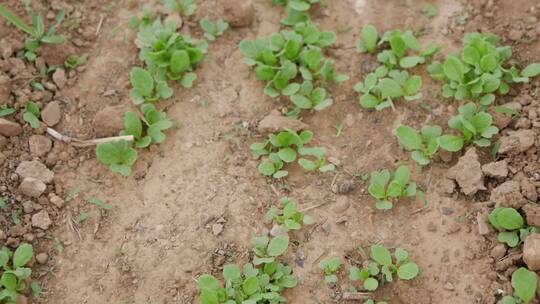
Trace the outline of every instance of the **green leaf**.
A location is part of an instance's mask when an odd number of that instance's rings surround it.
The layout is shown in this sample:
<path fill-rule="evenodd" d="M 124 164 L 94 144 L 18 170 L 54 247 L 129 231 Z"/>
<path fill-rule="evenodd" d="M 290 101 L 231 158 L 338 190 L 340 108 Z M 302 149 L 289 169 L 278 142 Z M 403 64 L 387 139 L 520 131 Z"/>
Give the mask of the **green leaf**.
<path fill-rule="evenodd" d="M 124 121 L 125 133 L 129 135 L 133 135 L 137 139 L 141 138 L 142 134 L 142 127 L 143 129 L 142 123 L 139 117 L 136 113 L 129 111 L 125 113 L 124 117 Z"/>
<path fill-rule="evenodd" d="M 480 67 L 486 72 L 492 72 L 497 66 L 497 60 L 493 54 L 485 54 L 487 55 L 483 56 L 480 62 Z"/>
<path fill-rule="evenodd" d="M 276 257 L 282 255 L 287 250 L 289 243 L 289 237 L 286 235 L 281 235 L 283 236 L 278 236 L 270 240 L 267 251 L 268 251 L 268 255 L 272 257 Z"/>
<path fill-rule="evenodd" d="M 425 166 L 429 164 L 431 161 L 430 159 L 424 152 L 416 150 L 411 153 L 411 158 L 421 166 Z"/>
<path fill-rule="evenodd" d="M 137 158 L 137 151 L 132 148 L 130 143 L 122 140 L 122 141 L 111 142 L 99 144 L 96 148 L 96 155 L 99 161 L 106 165 L 108 165 L 113 172 L 119 173 L 125 176 L 129 176 L 131 173 L 131 167 L 135 162 Z"/>
<path fill-rule="evenodd" d="M 27 122 L 29 123 L 32 128 L 36 129 L 40 127 L 40 121 L 34 114 L 29 112 L 25 112 L 23 115 L 23 119 Z"/>
<path fill-rule="evenodd" d="M 418 132 L 414 129 L 408 126 L 402 126 L 401 126 L 396 129 L 396 134 L 401 145 L 407 150 L 420 150 L 422 147 L 422 138 Z"/>
<path fill-rule="evenodd" d="M 397 98 L 403 96 L 403 90 L 399 84 L 394 80 L 390 78 L 384 78 L 379 81 L 378 87 L 380 90 L 382 95 L 382 99 L 391 98 Z"/>
<path fill-rule="evenodd" d="M 182 78 L 181 81 L 181 85 L 185 88 L 189 88 L 193 87 L 193 84 L 196 79 L 197 79 L 197 75 L 194 73 L 185 73 Z"/>
<path fill-rule="evenodd" d="M 296 94 L 292 96 L 291 95 L 291 100 L 295 106 L 296 106 L 301 109 L 311 109 L 312 107 L 312 102 L 306 97 L 302 95 Z"/>
<path fill-rule="evenodd" d="M 514 231 L 508 232 L 510 231 L 505 231 L 499 233 L 497 238 L 499 242 L 505 243 L 510 247 L 515 247 L 519 244 L 520 240 L 518 233 L 519 232 Z"/>
<path fill-rule="evenodd" d="M 130 80 L 134 90 L 140 95 L 144 97 L 150 97 L 154 90 L 154 80 L 150 73 L 143 69 L 138 67 L 134 67 L 131 71 L 130 76 Z"/>
<path fill-rule="evenodd" d="M 536 294 L 537 284 L 538 279 L 536 274 L 530 271 L 525 268 L 521 267 L 513 273 L 511 283 L 517 297 L 521 299 L 524 303 L 528 303 L 534 298 Z"/>
<path fill-rule="evenodd" d="M 410 280 L 414 278 L 418 275 L 419 271 L 418 265 L 412 262 L 409 262 L 404 264 L 399 267 L 397 273 L 399 278 L 403 280 Z"/>
<path fill-rule="evenodd" d="M 371 247 L 371 258 L 379 264 L 384 266 L 388 266 L 392 265 L 392 259 L 390 253 L 387 248 L 381 245 L 374 245 L 372 246 Z"/>
<path fill-rule="evenodd" d="M 397 168 L 394 176 L 394 180 L 398 182 L 401 186 L 404 186 L 409 183 L 410 179 L 410 172 L 407 166 L 406 165 L 402 165 Z"/>
<path fill-rule="evenodd" d="M 14 254 L 13 259 L 13 265 L 15 269 L 21 267 L 25 266 L 32 258 L 34 253 L 32 245 L 24 243 L 20 245 L 19 245 Z"/>
<path fill-rule="evenodd" d="M 463 138 L 461 137 L 450 135 L 444 135 L 438 138 L 438 142 L 441 148 L 447 151 L 452 152 L 457 152 L 461 150 L 463 148 L 464 142 Z"/>
<path fill-rule="evenodd" d="M 289 147 L 284 147 L 286 148 L 281 148 L 278 153 L 279 157 L 285 162 L 290 163 L 296 160 L 297 155 L 295 150 Z"/>
<path fill-rule="evenodd" d="M 219 281 L 214 277 L 210 275 L 204 274 L 206 275 L 202 275 L 198 278 L 197 282 L 199 289 L 203 290 L 206 289 L 215 291 L 221 288 Z"/>
<path fill-rule="evenodd" d="M 190 59 L 188 52 L 185 50 L 177 50 L 173 52 L 173 53 L 170 60 L 170 67 L 171 71 L 175 74 L 179 74 L 184 72 L 190 69 L 191 66 Z"/>
<path fill-rule="evenodd" d="M 27 24 L 12 11 L 3 5 L 0 4 L 0 16 L 4 17 L 7 20 L 21 30 L 32 36 L 36 36 L 36 32 L 35 32 L 34 28 L 33 28 Z"/>
<path fill-rule="evenodd" d="M 444 73 L 449 79 L 454 81 L 461 82 L 463 78 L 464 74 L 463 67 L 461 62 L 457 57 L 453 56 L 448 56 L 443 65 L 443 69 Z"/>
<path fill-rule="evenodd" d="M 404 57 L 400 59 L 400 66 L 405 69 L 411 68 L 417 66 L 417 65 L 425 62 L 425 60 L 423 57 L 417 56 L 407 56 L 409 57 Z"/>
<path fill-rule="evenodd" d="M 539 75 L 540 75 L 540 63 L 533 63 L 529 65 L 521 72 L 521 75 L 524 77 L 535 77 Z"/>
<path fill-rule="evenodd" d="M 361 42 L 362 47 L 366 49 L 369 53 L 373 53 L 375 52 L 377 47 L 378 37 L 377 29 L 372 25 L 366 25 L 362 30 L 362 44 Z"/>
<path fill-rule="evenodd" d="M 512 208 L 503 208 L 496 214 L 498 224 L 503 228 L 507 230 L 514 230 L 522 228 L 524 226 L 524 222 L 523 218 L 519 212 Z"/>
<path fill-rule="evenodd" d="M 273 162 L 269 161 L 264 161 L 260 163 L 258 167 L 258 171 L 262 174 L 266 176 L 270 176 L 274 174 L 276 170 L 274 166 Z"/>
<path fill-rule="evenodd" d="M 364 289 L 365 289 L 369 291 L 374 291 L 378 288 L 379 284 L 379 283 L 376 279 L 372 278 L 368 278 L 364 281 L 363 285 Z"/>
<path fill-rule="evenodd" d="M 313 171 L 317 169 L 317 165 L 312 161 L 304 158 L 300 158 L 298 161 L 298 164 L 306 170 L 309 171 Z"/>
<path fill-rule="evenodd" d="M 105 210 L 110 210 L 114 207 L 112 205 L 108 204 L 104 201 L 95 197 L 92 197 L 88 199 L 89 202 Z"/>
<path fill-rule="evenodd" d="M 394 254 L 398 263 L 400 263 L 406 261 L 409 257 L 409 253 L 405 250 L 401 248 L 396 248 L 395 252 Z"/>
<path fill-rule="evenodd" d="M 258 277 L 250 277 L 245 280 L 242 285 L 242 289 L 246 295 L 250 296 L 254 294 L 258 291 L 259 291 L 259 282 L 257 278 Z"/>

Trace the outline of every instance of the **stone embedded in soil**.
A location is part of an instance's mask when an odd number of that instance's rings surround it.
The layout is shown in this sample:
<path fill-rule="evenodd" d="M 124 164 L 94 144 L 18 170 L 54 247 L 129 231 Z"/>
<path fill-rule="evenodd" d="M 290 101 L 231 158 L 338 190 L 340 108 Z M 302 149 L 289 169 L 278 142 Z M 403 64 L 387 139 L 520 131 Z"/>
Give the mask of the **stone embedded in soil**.
<path fill-rule="evenodd" d="M 16 169 L 16 173 L 24 179 L 25 178 L 29 177 L 37 179 L 47 184 L 52 181 L 54 177 L 54 173 L 50 170 L 43 164 L 37 161 L 22 161 Z"/>
<path fill-rule="evenodd" d="M 3 118 L 0 118 L 0 134 L 4 136 L 10 137 L 19 135 L 22 131 L 22 127 L 17 123 Z"/>
<path fill-rule="evenodd" d="M 217 223 L 212 225 L 212 231 L 215 236 L 216 236 L 220 235 L 223 231 L 224 230 L 224 226 L 221 224 Z"/>
<path fill-rule="evenodd" d="M 93 125 L 96 136 L 101 137 L 116 136 L 124 127 L 124 114 L 126 111 L 126 107 L 122 106 L 110 106 L 103 109 L 96 114 L 93 121 Z"/>
<path fill-rule="evenodd" d="M 486 176 L 497 178 L 503 178 L 507 176 L 508 174 L 508 165 L 506 160 L 502 160 L 502 161 L 487 163 L 482 166 L 482 170 Z"/>
<path fill-rule="evenodd" d="M 538 200 L 538 196 L 535 185 L 530 180 L 523 178 L 520 183 L 521 189 L 522 194 L 529 200 L 535 202 Z"/>
<path fill-rule="evenodd" d="M 246 27 L 252 24 L 255 16 L 255 12 L 252 0 L 220 0 L 220 2 L 223 7 L 224 13 L 223 18 L 233 27 Z"/>
<path fill-rule="evenodd" d="M 62 198 L 58 196 L 53 194 L 52 196 L 51 194 L 49 201 L 58 208 L 60 209 L 64 206 L 65 202 Z"/>
<path fill-rule="evenodd" d="M 280 114 L 278 110 L 272 110 L 269 115 L 264 118 L 259 122 L 258 129 L 261 133 L 282 131 L 284 128 L 288 128 L 292 130 L 297 131 L 303 130 L 308 128 L 309 126 L 301 121 L 293 118 L 284 116 Z"/>
<path fill-rule="evenodd" d="M 0 104 L 5 104 L 9 99 L 11 92 L 11 84 L 10 79 L 7 75 L 1 74 L 0 75 Z"/>
<path fill-rule="evenodd" d="M 478 230 L 480 235 L 486 235 L 492 232 L 492 229 L 489 223 L 489 213 L 485 210 L 479 212 L 478 211 L 476 221 L 477 219 Z"/>
<path fill-rule="evenodd" d="M 67 82 L 67 79 L 66 74 L 64 69 L 58 68 L 60 69 L 56 69 L 52 76 L 53 81 L 59 89 L 63 89 L 65 86 Z"/>
<path fill-rule="evenodd" d="M 532 130 L 521 129 L 523 130 L 511 131 L 505 136 L 501 137 L 500 142 L 499 153 L 504 154 L 515 154 L 524 152 L 534 145 L 535 139 L 535 132 Z"/>
<path fill-rule="evenodd" d="M 490 201 L 495 202 L 497 207 L 511 207 L 517 209 L 521 208 L 527 203 L 526 199 L 522 195 L 519 182 L 512 180 L 503 183 L 492 190 L 490 197 Z"/>
<path fill-rule="evenodd" d="M 61 119 L 62 113 L 60 107 L 59 102 L 55 101 L 51 101 L 53 102 L 48 103 L 45 107 L 41 113 L 41 117 L 43 121 L 47 126 L 52 127 L 59 123 Z"/>
<path fill-rule="evenodd" d="M 46 264 L 48 259 L 48 255 L 45 253 L 40 253 L 36 255 L 36 261 L 40 264 Z"/>
<path fill-rule="evenodd" d="M 28 177 L 23 179 L 23 180 L 19 186 L 18 190 L 23 194 L 30 197 L 38 198 L 46 189 L 46 184 L 41 181 L 37 179 L 30 177 Z"/>
<path fill-rule="evenodd" d="M 337 182 L 332 185 L 332 192 L 336 193 L 337 194 L 346 194 L 353 191 L 354 190 L 356 186 L 354 182 L 354 180 L 342 180 Z"/>
<path fill-rule="evenodd" d="M 449 178 L 443 177 L 439 180 L 438 189 L 440 192 L 440 193 L 448 195 L 453 193 L 455 190 L 456 185 L 455 184 L 454 180 Z"/>
<path fill-rule="evenodd" d="M 474 147 L 468 150 L 465 155 L 460 158 L 457 164 L 448 171 L 447 176 L 452 179 L 456 180 L 462 191 L 465 195 L 471 195 L 481 190 L 485 190 L 483 174 L 481 168 L 478 155 Z"/>
<path fill-rule="evenodd" d="M 34 227 L 39 228 L 43 230 L 47 230 L 50 226 L 52 222 L 47 211 L 43 210 L 33 215 L 31 219 L 32 225 Z"/>
<path fill-rule="evenodd" d="M 350 205 L 349 199 L 345 196 L 339 196 L 335 204 L 332 208 L 333 212 L 337 214 L 341 214 L 344 213 L 349 209 Z"/>
<path fill-rule="evenodd" d="M 528 225 L 536 227 L 540 227 L 540 205 L 536 204 L 529 203 L 522 207 L 523 213 L 524 211 L 526 221 Z"/>
<path fill-rule="evenodd" d="M 536 233 L 533 233 L 526 238 L 524 242 L 523 251 L 523 260 L 528 267 L 532 271 L 536 271 L 540 270 L 540 234 Z"/>
<path fill-rule="evenodd" d="M 506 255 L 506 250 L 507 252 L 506 246 L 503 244 L 498 244 L 491 250 L 490 255 L 496 260 L 498 260 L 502 258 Z"/>
<path fill-rule="evenodd" d="M 52 146 L 52 142 L 48 137 L 40 135 L 34 135 L 29 138 L 29 146 L 30 152 L 32 155 L 39 156 L 43 156 L 49 152 L 51 150 Z"/>

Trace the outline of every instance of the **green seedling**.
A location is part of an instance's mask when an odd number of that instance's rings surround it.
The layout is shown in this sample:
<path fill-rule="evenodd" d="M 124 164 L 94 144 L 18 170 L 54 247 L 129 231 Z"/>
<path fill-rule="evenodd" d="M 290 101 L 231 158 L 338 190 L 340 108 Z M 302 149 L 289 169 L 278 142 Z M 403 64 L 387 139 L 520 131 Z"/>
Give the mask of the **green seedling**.
<path fill-rule="evenodd" d="M 288 198 L 285 198 L 281 200 L 283 207 L 281 210 L 274 206 L 270 208 L 265 217 L 268 222 L 274 221 L 282 227 L 287 231 L 292 230 L 300 230 L 303 225 L 309 225 L 313 224 L 313 220 L 310 216 L 306 215 L 300 211 L 298 209 L 296 202 Z"/>
<path fill-rule="evenodd" d="M 252 41 L 248 40 L 242 41 L 239 46 L 246 59 L 246 63 L 254 68 L 257 79 L 268 82 L 263 92 L 274 99 L 282 95 L 290 97 L 297 110 L 302 109 L 310 109 L 321 110 L 332 104 L 332 99 L 327 97 L 327 93 L 323 85 L 328 82 L 341 83 L 349 78 L 345 75 L 336 74 L 333 61 L 324 57 L 323 50 L 333 44 L 337 38 L 333 32 L 322 32 L 312 23 L 300 23 L 295 25 L 294 31 L 284 30 L 269 37 Z"/>
<path fill-rule="evenodd" d="M 489 35 L 478 33 L 470 33 L 465 36 L 463 49 L 461 53 L 447 56 L 444 63 L 434 62 L 427 68 L 433 78 L 444 81 L 442 93 L 444 97 L 459 100 L 470 100 L 479 101 L 481 105 L 488 106 L 494 102 L 496 93 L 504 95 L 510 91 L 510 84 L 528 82 L 530 77 L 534 77 L 540 74 L 540 64 L 533 64 L 524 69 L 521 73 L 513 66 L 507 68 L 508 62 L 512 56 L 512 50 L 510 46 L 499 46 L 499 37 L 495 35 Z"/>
<path fill-rule="evenodd" d="M 448 122 L 449 127 L 460 132 L 462 134 L 457 136 L 453 135 L 444 135 L 439 137 L 438 140 L 439 146 L 443 149 L 452 152 L 459 152 L 464 146 L 472 143 L 480 147 L 487 147 L 491 145 L 491 138 L 500 131 L 497 127 L 492 125 L 493 121 L 492 117 L 489 113 L 479 110 L 475 103 L 468 103 L 458 108 L 459 114 L 451 118 Z"/>
<path fill-rule="evenodd" d="M 430 3 L 426 3 L 423 7 L 423 13 L 430 18 L 432 18 L 438 15 L 439 11 L 438 7 L 435 5 Z"/>
<path fill-rule="evenodd" d="M 489 216 L 489 220 L 492 226 L 499 230 L 498 241 L 505 243 L 510 247 L 515 247 L 523 243 L 523 242 L 527 236 L 534 232 L 539 231 L 537 228 L 526 225 L 524 219 L 518 211 L 512 208 L 495 208 Z"/>
<path fill-rule="evenodd" d="M 158 19 L 148 26 L 141 28 L 138 34 L 138 39 L 141 44 L 141 50 L 139 56 L 147 65 L 147 72 L 151 75 L 144 75 L 145 93 L 150 96 L 143 95 L 144 98 L 155 96 L 149 88 L 153 88 L 161 95 L 165 95 L 160 91 L 165 90 L 167 96 L 172 95 L 172 90 L 166 86 L 166 80 L 174 80 L 179 81 L 182 86 L 186 88 L 192 87 L 193 83 L 196 79 L 196 74 L 192 72 L 204 58 L 207 48 L 207 43 L 196 43 L 191 37 L 177 33 L 175 22 L 169 22 L 164 24 Z M 151 78 L 153 78 L 157 85 L 151 86 Z M 141 97 L 136 100 L 140 101 Z"/>
<path fill-rule="evenodd" d="M 171 11 L 175 11 L 179 13 L 183 16 L 188 17 L 192 15 L 196 12 L 197 8 L 197 4 L 196 4 L 195 0 L 164 0 L 164 4 L 167 9 Z"/>
<path fill-rule="evenodd" d="M 30 286 L 32 291 L 32 294 L 35 299 L 39 299 L 41 296 L 41 295 L 43 292 L 42 286 L 38 283 L 36 282 L 32 282 Z"/>
<path fill-rule="evenodd" d="M 106 210 L 110 210 L 114 207 L 113 206 L 98 198 L 94 197 L 90 197 L 87 201 L 97 206 L 102 209 Z"/>
<path fill-rule="evenodd" d="M 129 26 L 133 29 L 143 28 L 149 26 L 155 21 L 157 16 L 156 16 L 155 12 L 153 12 L 150 6 L 144 4 L 143 9 L 143 13 L 141 17 L 136 16 L 132 16 L 129 21 Z"/>
<path fill-rule="evenodd" d="M 229 24 L 226 22 L 221 18 L 216 21 L 217 22 L 212 22 L 211 20 L 204 18 L 200 20 L 200 24 L 201 28 L 205 31 L 204 36 L 210 41 L 215 41 L 217 37 L 219 37 L 223 35 L 225 31 L 229 28 Z"/>
<path fill-rule="evenodd" d="M 15 108 L 11 108 L 6 104 L 2 104 L 4 105 L 0 106 L 0 117 L 3 117 L 8 116 L 16 112 L 16 110 Z"/>
<path fill-rule="evenodd" d="M 339 271 L 343 264 L 340 258 L 336 257 L 326 260 L 322 260 L 320 261 L 319 266 L 324 272 L 325 278 L 325 283 L 328 284 L 334 284 L 338 282 L 338 278 L 336 274 Z"/>
<path fill-rule="evenodd" d="M 381 66 L 374 72 L 367 75 L 364 81 L 356 84 L 355 91 L 362 94 L 359 101 L 361 106 L 368 109 L 382 110 L 390 107 L 394 108 L 394 104 L 393 100 L 400 98 L 404 98 L 407 102 L 418 99 L 422 97 L 420 90 L 422 86 L 422 78 L 416 75 L 410 76 L 407 71 L 391 70 L 390 72 L 385 66 Z"/>
<path fill-rule="evenodd" d="M 421 45 L 411 31 L 392 30 L 386 32 L 380 36 L 376 28 L 372 25 L 368 25 L 362 29 L 361 38 L 357 45 L 359 52 L 368 52 L 374 54 L 379 46 L 388 46 L 391 48 L 382 50 L 377 56 L 378 61 L 384 65 L 390 70 L 400 67 L 404 69 L 408 69 L 424 63 L 435 54 L 440 51 L 439 47 L 432 45 L 423 50 Z"/>
<path fill-rule="evenodd" d="M 86 56 L 79 56 L 75 54 L 71 54 L 73 55 L 68 56 L 64 63 L 65 67 L 69 70 L 74 70 L 80 66 L 85 65 L 87 61 L 87 60 Z"/>
<path fill-rule="evenodd" d="M 29 101 L 26 105 L 25 113 L 23 115 L 23 119 L 27 122 L 29 123 L 32 128 L 36 129 L 40 127 L 40 121 L 41 113 L 39 108 L 37 104 L 33 102 Z"/>
<path fill-rule="evenodd" d="M 15 303 L 20 292 L 26 288 L 26 282 L 32 273 L 31 269 L 24 266 L 30 262 L 34 254 L 33 247 L 29 244 L 23 243 L 17 247 L 17 248 L 13 254 L 7 247 L 0 248 L 0 264 L 2 267 L 2 275 L 0 279 L 0 302 L 5 303 Z"/>
<path fill-rule="evenodd" d="M 138 154 L 136 150 L 132 148 L 131 143 L 123 140 L 119 141 L 104 143 L 99 144 L 96 148 L 96 155 L 98 160 L 102 163 L 108 166 L 112 172 L 119 173 L 124 176 L 129 176 L 131 173 L 131 166 L 135 163 Z"/>
<path fill-rule="evenodd" d="M 523 267 L 521 267 L 512 273 L 512 278 L 511 283 L 514 290 L 514 295 L 509 295 L 502 298 L 497 304 L 527 304 L 531 302 L 535 297 L 537 288 L 538 281 L 538 277 L 534 272 L 530 271 Z"/>
<path fill-rule="evenodd" d="M 372 197 L 373 197 L 377 200 L 376 204 L 376 208 L 382 210 L 388 210 L 393 208 L 393 201 L 407 197 L 411 198 L 416 196 L 417 192 L 417 188 L 416 183 L 411 182 L 409 168 L 405 165 L 398 167 L 393 175 L 386 169 L 379 171 L 375 171 L 371 173 L 370 185 L 368 190 Z"/>
<path fill-rule="evenodd" d="M 152 104 L 144 104 L 140 107 L 144 117 L 139 117 L 137 113 L 129 111 L 125 113 L 124 122 L 125 129 L 121 133 L 121 135 L 133 135 L 135 139 L 135 146 L 138 148 L 145 148 L 154 143 L 158 144 L 163 142 L 166 138 L 166 135 L 162 132 L 170 128 L 174 125 L 167 117 L 165 112 L 160 111 Z"/>
<path fill-rule="evenodd" d="M 259 172 L 265 176 L 271 176 L 276 179 L 286 177 L 289 172 L 283 169 L 285 164 L 297 161 L 299 165 L 308 171 L 314 171 L 318 169 L 321 172 L 333 171 L 336 167 L 332 164 L 326 164 L 326 149 L 319 147 L 306 147 L 303 145 L 310 144 L 314 134 L 310 131 L 303 131 L 299 134 L 292 130 L 288 129 L 276 134 L 270 134 L 265 142 L 253 143 L 250 148 L 254 155 L 264 157 L 258 167 Z"/>
<path fill-rule="evenodd" d="M 421 166 L 425 166 L 431 163 L 431 159 L 438 150 L 439 146 L 438 139 L 442 134 L 442 129 L 438 126 L 429 126 L 427 125 L 422 127 L 420 132 L 408 126 L 403 126 L 403 125 L 397 128 L 396 132 L 399 142 L 407 151 L 411 151 L 411 158 Z"/>
<path fill-rule="evenodd" d="M 287 17 L 281 21 L 282 24 L 292 26 L 299 23 L 306 22 L 310 21 L 310 17 L 308 12 L 314 4 L 320 3 L 322 0 L 272 0 L 272 5 L 278 5 L 286 7 Z"/>
<path fill-rule="evenodd" d="M 130 79 L 132 87 L 130 94 L 134 104 L 139 105 L 146 102 L 155 102 L 161 99 L 169 99 L 173 94 L 173 90 L 169 86 L 166 80 L 162 79 L 156 79 L 151 72 L 139 67 L 134 67 L 130 74 Z"/>
<path fill-rule="evenodd" d="M 66 41 L 66 37 L 61 35 L 56 35 L 56 30 L 63 20 L 66 12 L 62 11 L 56 16 L 55 24 L 46 31 L 43 17 L 37 14 L 33 14 L 32 19 L 32 26 L 29 25 L 12 11 L 3 5 L 0 4 L 0 16 L 4 17 L 8 21 L 14 25 L 20 30 L 28 34 L 30 36 L 26 39 L 25 46 L 26 51 L 24 56 L 30 61 L 35 61 L 38 55 L 39 47 L 43 44 L 61 44 Z"/>

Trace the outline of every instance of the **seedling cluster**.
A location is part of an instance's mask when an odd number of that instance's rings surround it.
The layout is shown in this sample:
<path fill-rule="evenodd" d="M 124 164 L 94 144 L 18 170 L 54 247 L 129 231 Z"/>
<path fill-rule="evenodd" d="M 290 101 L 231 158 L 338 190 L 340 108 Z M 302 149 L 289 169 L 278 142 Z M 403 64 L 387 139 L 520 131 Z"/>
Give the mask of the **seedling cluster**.
<path fill-rule="evenodd" d="M 309 225 L 313 224 L 313 219 L 309 216 L 305 214 L 298 210 L 297 203 L 291 199 L 285 198 L 281 200 L 283 207 L 282 209 L 274 206 L 270 208 L 265 217 L 266 220 L 270 222 L 274 221 L 282 227 L 285 231 L 296 230 L 300 230 L 303 225 Z"/>
<path fill-rule="evenodd" d="M 321 2 L 321 0 L 272 0 L 272 5 L 277 5 L 284 6 L 287 13 L 287 17 L 280 22 L 285 25 L 292 26 L 298 23 L 309 22 L 310 18 L 309 11 L 312 7 L 314 5 Z"/>
<path fill-rule="evenodd" d="M 537 275 L 533 272 L 523 267 L 519 267 L 512 275 L 511 284 L 514 290 L 514 294 L 503 297 L 499 303 L 502 304 L 518 304 L 522 303 L 527 304 L 531 302 L 535 297 L 538 284 L 538 279 Z"/>
<path fill-rule="evenodd" d="M 251 152 L 256 156 L 262 157 L 262 160 L 258 167 L 259 172 L 265 176 L 271 176 L 277 179 L 282 178 L 288 175 L 288 171 L 284 169 L 285 164 L 296 162 L 307 171 L 313 171 L 317 170 L 321 172 L 333 171 L 336 167 L 332 164 L 326 164 L 326 149 L 321 147 L 306 147 L 312 140 L 314 134 L 310 131 L 303 131 L 299 134 L 293 130 L 287 129 L 279 133 L 269 135 L 267 141 L 251 144 Z"/>
<path fill-rule="evenodd" d="M 2 274 L 0 278 L 0 303 L 16 303 L 19 293 L 26 288 L 27 279 L 32 275 L 32 270 L 26 266 L 32 258 L 34 253 L 32 245 L 24 243 L 18 246 L 14 253 L 10 251 L 7 247 L 0 248 L 0 265 L 2 268 Z"/>
<path fill-rule="evenodd" d="M 522 216 L 515 208 L 503 208 L 499 207 L 494 209 L 489 216 L 489 220 L 492 226 L 500 231 L 498 237 L 499 242 L 505 243 L 510 247 L 515 247 L 520 245 L 528 235 L 534 232 L 540 232 L 538 228 L 526 225 Z"/>
<path fill-rule="evenodd" d="M 394 201 L 404 198 L 412 198 L 416 196 L 417 192 L 417 184 L 411 181 L 410 172 L 408 167 L 406 165 L 402 165 L 393 173 L 386 169 L 375 171 L 371 173 L 370 185 L 368 189 L 369 193 L 377 200 L 376 204 L 376 208 L 382 210 L 387 210 L 392 209 L 394 205 Z"/>

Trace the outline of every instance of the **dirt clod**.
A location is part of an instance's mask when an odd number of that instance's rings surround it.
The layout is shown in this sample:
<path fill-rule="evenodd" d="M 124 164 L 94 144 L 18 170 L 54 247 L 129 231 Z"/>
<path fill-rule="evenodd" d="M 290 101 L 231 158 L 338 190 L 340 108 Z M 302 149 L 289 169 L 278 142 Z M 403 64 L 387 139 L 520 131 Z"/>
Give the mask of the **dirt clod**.
<path fill-rule="evenodd" d="M 40 135 L 34 135 L 29 138 L 29 146 L 31 154 L 37 156 L 43 156 L 49 152 L 51 150 L 52 146 L 52 142 L 48 137 Z"/>
<path fill-rule="evenodd" d="M 484 184 L 483 175 L 480 164 L 478 155 L 475 148 L 470 148 L 459 160 L 457 164 L 453 167 L 449 169 L 447 176 L 452 179 L 456 180 L 462 191 L 465 195 L 471 195 L 481 190 L 486 190 Z"/>
<path fill-rule="evenodd" d="M 0 134 L 9 137 L 15 136 L 19 135 L 22 131 L 22 127 L 17 123 L 6 119 L 0 118 Z"/>
<path fill-rule="evenodd" d="M 498 244 L 491 250 L 490 255 L 496 260 L 498 260 L 502 258 L 506 255 L 506 246 L 503 244 Z"/>
<path fill-rule="evenodd" d="M 252 24 L 255 16 L 255 12 L 252 0 L 241 0 L 237 1 L 229 0 L 221 0 L 222 5 L 224 10 L 224 19 L 233 27 L 246 27 Z"/>
<path fill-rule="evenodd" d="M 526 201 L 522 194 L 520 190 L 520 186 L 519 182 L 512 180 L 507 181 L 493 189 L 490 196 L 490 200 L 495 203 L 499 207 L 510 207 L 518 209 L 525 205 Z"/>
<path fill-rule="evenodd" d="M 356 185 L 353 180 L 341 180 L 332 185 L 332 191 L 337 194 L 346 194 L 353 191 L 355 189 Z"/>
<path fill-rule="evenodd" d="M 7 75 L 0 74 L 0 103 L 4 103 L 7 102 L 10 96 L 11 92 L 11 86 L 10 79 Z"/>
<path fill-rule="evenodd" d="M 43 210 L 33 215 L 31 220 L 33 228 L 34 227 L 39 228 L 43 230 L 47 230 L 50 226 L 52 224 L 52 220 L 51 220 L 47 211 Z"/>
<path fill-rule="evenodd" d="M 54 177 L 54 173 L 50 170 L 43 164 L 37 161 L 22 161 L 16 169 L 16 173 L 24 179 L 25 178 L 29 177 L 37 179 L 47 184 L 52 181 Z"/>
<path fill-rule="evenodd" d="M 521 189 L 522 194 L 529 200 L 535 202 L 538 200 L 538 194 L 537 194 L 535 185 L 527 179 L 522 179 L 520 183 Z"/>
<path fill-rule="evenodd" d="M 508 165 L 506 160 L 484 164 L 482 167 L 482 170 L 486 176 L 497 178 L 503 178 L 507 176 L 508 174 Z"/>
<path fill-rule="evenodd" d="M 59 102 L 55 101 L 48 103 L 43 110 L 41 114 L 41 117 L 43 121 L 47 126 L 52 127 L 59 123 L 60 120 L 62 115 L 60 107 Z"/>
<path fill-rule="evenodd" d="M 47 263 L 48 259 L 48 255 L 45 253 L 40 253 L 36 255 L 36 260 L 39 264 L 43 264 L 42 265 Z"/>
<path fill-rule="evenodd" d="M 36 198 L 40 196 L 41 196 L 46 189 L 46 184 L 41 181 L 37 179 L 30 177 L 25 177 L 19 186 L 18 190 L 23 194 L 30 197 L 34 197 Z"/>
<path fill-rule="evenodd" d="M 93 121 L 94 130 L 96 134 L 96 136 L 101 137 L 113 136 L 117 135 L 124 127 L 124 113 L 126 112 L 126 108 L 123 106 L 109 106 L 98 112 L 95 117 Z"/>
<path fill-rule="evenodd" d="M 488 216 L 489 216 L 488 212 L 484 210 L 477 213 L 477 217 L 476 217 L 478 228 L 479 234 L 482 235 L 486 235 L 492 232 L 493 231 L 489 223 Z"/>
<path fill-rule="evenodd" d="M 517 131 L 510 131 L 507 136 L 503 136 L 500 140 L 501 144 L 500 143 L 499 153 L 504 154 L 516 154 L 524 152 L 534 145 L 535 139 L 535 134 L 533 130 L 522 129 Z"/>
<path fill-rule="evenodd" d="M 531 271 L 536 271 L 540 270 L 540 234 L 535 233 L 530 235 L 525 239 L 523 249 L 523 260 Z"/>
<path fill-rule="evenodd" d="M 536 204 L 532 204 L 530 203 L 525 205 L 522 209 L 525 215 L 526 221 L 528 225 L 536 227 L 540 227 L 540 205 Z"/>
<path fill-rule="evenodd" d="M 258 129 L 260 133 L 275 132 L 282 131 L 285 127 L 295 131 L 299 131 L 308 128 L 308 125 L 299 120 L 281 115 L 279 111 L 273 109 L 269 115 L 264 118 L 259 122 Z"/>
<path fill-rule="evenodd" d="M 58 69 L 53 73 L 52 78 L 54 82 L 59 89 L 63 89 L 65 86 L 67 82 L 67 78 L 66 75 L 65 70 L 61 69 Z"/>

